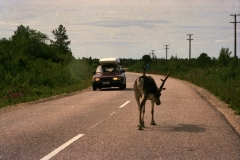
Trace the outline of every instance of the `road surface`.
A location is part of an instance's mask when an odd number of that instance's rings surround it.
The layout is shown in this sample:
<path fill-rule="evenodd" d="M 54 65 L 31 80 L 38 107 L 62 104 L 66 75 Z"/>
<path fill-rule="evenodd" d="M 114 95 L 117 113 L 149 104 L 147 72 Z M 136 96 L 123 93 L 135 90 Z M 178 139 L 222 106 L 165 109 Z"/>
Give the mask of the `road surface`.
<path fill-rule="evenodd" d="M 138 131 L 138 111 L 133 92 L 133 86 L 134 80 L 140 75 L 133 73 L 126 73 L 127 77 L 127 90 L 110 89 L 106 89 L 94 91 L 90 90 L 70 96 L 35 104 L 27 104 L 17 108 L 8 110 L 0 113 L 0 160 L 45 160 L 49 159 L 56 160 L 63 159 L 94 160 L 99 159 L 110 160 L 117 159 L 124 160 L 128 159 L 139 160 L 163 160 L 186 159 L 223 159 L 240 160 L 240 139 L 238 135 L 225 119 L 223 115 L 210 105 L 207 101 L 185 82 L 170 77 L 165 84 L 166 90 L 162 92 L 161 100 L 162 104 L 159 106 L 155 106 L 155 118 L 156 126 L 151 126 L 150 102 L 148 101 L 146 105 L 145 124 L 146 128 L 142 131 Z M 161 83 L 160 78 L 165 78 L 161 76 L 152 75 L 158 85 Z"/>

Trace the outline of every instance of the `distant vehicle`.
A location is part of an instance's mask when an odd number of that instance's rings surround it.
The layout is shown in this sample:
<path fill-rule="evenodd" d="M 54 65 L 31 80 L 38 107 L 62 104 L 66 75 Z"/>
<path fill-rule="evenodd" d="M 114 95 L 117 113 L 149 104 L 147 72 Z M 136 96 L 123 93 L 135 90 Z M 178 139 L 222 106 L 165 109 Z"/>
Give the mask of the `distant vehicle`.
<path fill-rule="evenodd" d="M 94 91 L 98 89 L 112 87 L 119 87 L 120 90 L 126 89 L 126 80 L 125 71 L 120 65 L 120 59 L 118 58 L 103 58 L 99 60 L 99 64 L 100 64 L 96 69 L 96 71 L 92 73 L 94 74 L 92 80 L 92 87 Z"/>

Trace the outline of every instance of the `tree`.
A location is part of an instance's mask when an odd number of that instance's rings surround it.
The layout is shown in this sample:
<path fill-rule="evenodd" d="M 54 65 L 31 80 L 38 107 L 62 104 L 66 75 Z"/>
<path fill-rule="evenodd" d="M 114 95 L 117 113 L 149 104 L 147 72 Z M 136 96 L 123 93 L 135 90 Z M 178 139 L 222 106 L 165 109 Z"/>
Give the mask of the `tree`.
<path fill-rule="evenodd" d="M 218 61 L 221 66 L 226 66 L 230 63 L 230 59 L 231 51 L 229 51 L 229 48 L 224 48 L 222 47 L 219 54 Z"/>
<path fill-rule="evenodd" d="M 211 64 L 211 58 L 205 53 L 204 53 L 200 54 L 201 55 L 197 58 L 197 62 L 198 64 L 201 68 L 205 68 L 205 67 Z"/>
<path fill-rule="evenodd" d="M 64 28 L 62 24 L 60 25 L 59 25 L 58 29 L 53 30 L 52 32 L 54 36 L 54 39 L 57 41 L 50 40 L 51 44 L 57 47 L 59 52 L 62 53 L 66 53 L 70 52 L 70 48 L 68 46 L 70 45 L 71 41 L 67 41 L 68 39 L 68 35 L 66 35 L 66 31 L 65 26 Z"/>
<path fill-rule="evenodd" d="M 45 44 L 48 39 L 48 37 L 47 35 L 35 30 L 29 28 L 29 26 L 26 27 L 22 25 L 20 25 L 14 33 L 14 34 L 12 37 L 12 48 L 14 48 L 14 52 L 16 52 L 23 55 L 28 55 L 36 57 L 41 57 L 42 53 L 42 45 Z"/>
<path fill-rule="evenodd" d="M 149 63 L 147 64 L 151 63 L 152 59 L 151 59 L 150 55 L 143 55 L 142 59 L 146 64 Z"/>
<path fill-rule="evenodd" d="M 152 61 L 152 60 L 150 56 L 151 55 L 143 55 L 142 59 L 144 62 L 146 66 L 147 71 L 149 68 L 150 70 L 150 64 Z"/>
<path fill-rule="evenodd" d="M 91 55 L 89 58 L 89 64 L 92 65 L 93 61 Z"/>
<path fill-rule="evenodd" d="M 19 26 L 18 26 L 16 31 L 14 31 L 14 34 L 11 39 L 12 41 L 11 46 L 11 50 L 12 50 L 14 54 L 28 55 L 30 54 L 30 34 L 29 36 L 30 28 L 28 26 L 26 27 L 22 25 L 21 25 Z"/>

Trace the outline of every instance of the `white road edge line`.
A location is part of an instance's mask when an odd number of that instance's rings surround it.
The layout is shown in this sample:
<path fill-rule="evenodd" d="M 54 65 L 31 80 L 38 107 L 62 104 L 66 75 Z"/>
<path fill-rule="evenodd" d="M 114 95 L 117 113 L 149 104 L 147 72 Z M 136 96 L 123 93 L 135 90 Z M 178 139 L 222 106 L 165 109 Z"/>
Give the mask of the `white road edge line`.
<path fill-rule="evenodd" d="M 39 160 L 48 160 L 57 154 L 62 150 L 77 140 L 85 134 L 80 134 L 74 137 L 70 140 L 65 143 L 50 153 L 41 159 Z"/>
<path fill-rule="evenodd" d="M 118 108 L 122 108 L 130 102 L 131 101 L 128 101 L 126 102 L 122 105 Z"/>

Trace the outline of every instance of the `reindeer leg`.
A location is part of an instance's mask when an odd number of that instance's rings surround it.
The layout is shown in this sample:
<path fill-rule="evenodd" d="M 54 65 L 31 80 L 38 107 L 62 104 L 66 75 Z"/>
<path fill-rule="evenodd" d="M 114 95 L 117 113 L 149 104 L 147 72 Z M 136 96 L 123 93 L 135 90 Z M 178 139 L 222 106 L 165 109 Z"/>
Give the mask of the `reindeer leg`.
<path fill-rule="evenodd" d="M 145 109 L 145 103 L 142 110 L 142 126 L 145 127 L 144 123 L 144 119 Z"/>
<path fill-rule="evenodd" d="M 138 130 L 143 130 L 143 128 L 141 124 L 141 122 L 142 118 L 141 120 L 142 114 L 142 107 L 141 106 L 139 97 L 136 97 L 136 100 L 138 105 L 139 117 L 139 125 L 137 126 L 138 128 Z"/>
<path fill-rule="evenodd" d="M 139 121 L 138 130 L 143 130 L 143 126 L 144 127 L 142 122 L 142 118 L 143 108 L 146 102 L 148 95 L 146 96 L 145 94 L 144 97 L 139 107 Z"/>
<path fill-rule="evenodd" d="M 137 99 L 138 106 L 139 116 L 139 125 L 137 126 L 138 128 L 138 130 L 143 130 L 142 123 L 141 125 L 142 117 L 141 119 L 142 115 L 142 106 L 139 101 L 139 98 L 135 98 Z"/>
<path fill-rule="evenodd" d="M 137 126 L 138 128 L 138 130 L 143 130 L 142 121 L 142 108 L 143 107 L 139 106 L 139 125 Z"/>
<path fill-rule="evenodd" d="M 155 121 L 154 120 L 154 101 L 152 99 L 151 103 L 152 103 L 151 111 L 152 119 L 150 124 L 152 125 L 156 125 Z"/>

